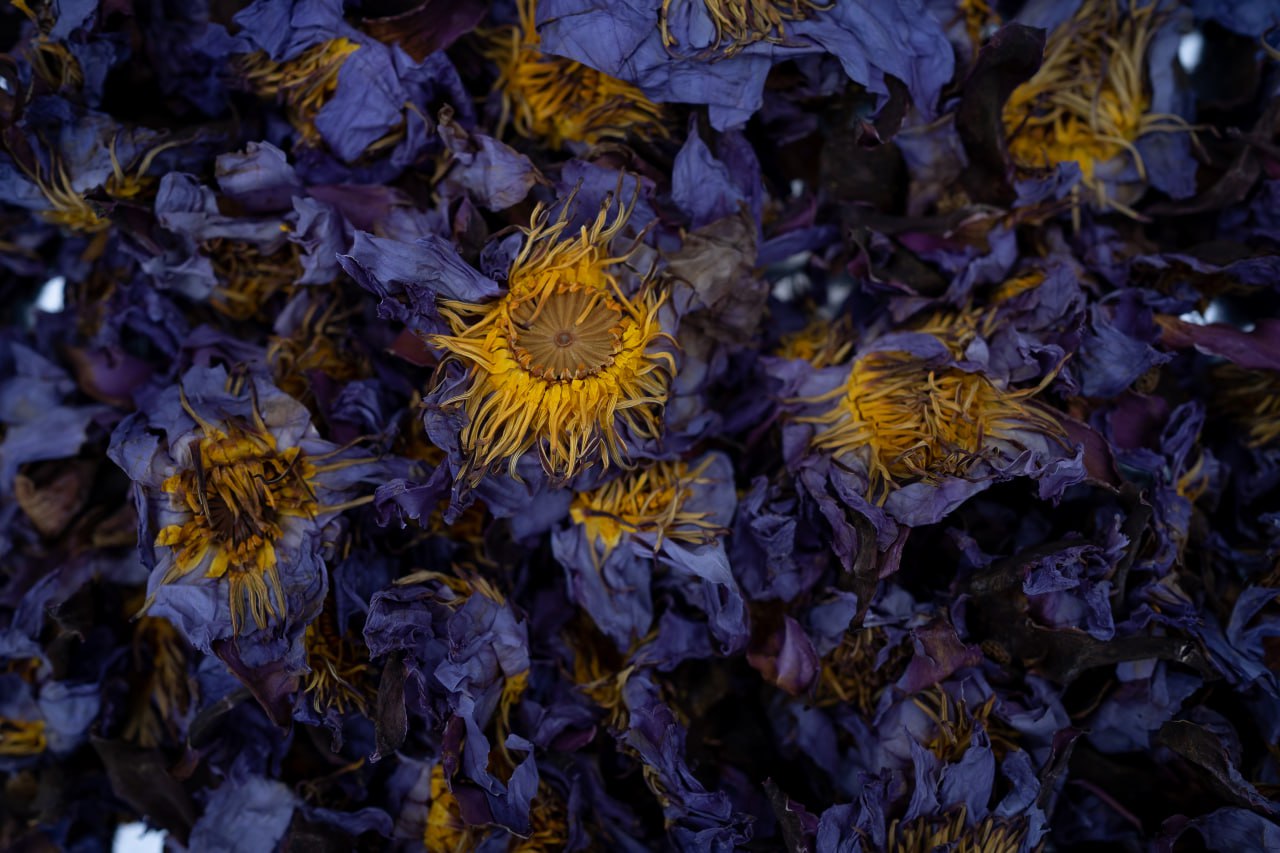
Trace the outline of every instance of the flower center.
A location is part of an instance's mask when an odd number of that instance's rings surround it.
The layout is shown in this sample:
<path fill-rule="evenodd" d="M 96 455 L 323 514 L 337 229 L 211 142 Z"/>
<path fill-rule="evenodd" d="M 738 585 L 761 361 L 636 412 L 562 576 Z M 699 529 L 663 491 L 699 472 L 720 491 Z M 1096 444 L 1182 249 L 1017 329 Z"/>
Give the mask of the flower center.
<path fill-rule="evenodd" d="M 243 78 L 247 87 L 261 97 L 275 99 L 283 103 L 291 123 L 309 145 L 318 143 L 320 136 L 313 122 L 322 107 L 331 99 L 337 88 L 339 73 L 347 58 L 359 48 L 359 44 L 345 38 L 337 38 L 313 45 L 291 60 L 276 63 L 264 51 L 238 56 L 234 62 L 234 68 Z"/>
<path fill-rule="evenodd" d="M 276 546 L 283 536 L 283 522 L 287 516 L 314 516 L 320 507 L 308 482 L 316 470 L 297 447 L 278 453 L 272 438 L 233 427 L 227 433 L 206 425 L 206 434 L 193 449 L 193 466 L 166 479 L 162 489 L 184 504 L 191 516 L 185 522 L 162 528 L 155 544 L 175 548 L 174 564 L 166 578 L 166 582 L 205 566 L 208 554 L 213 553 L 203 576 L 217 579 L 230 573 L 232 620 L 238 633 L 245 603 L 258 626 L 266 625 L 271 615 L 284 610 L 278 576 Z"/>
<path fill-rule="evenodd" d="M 785 23 L 806 20 L 813 13 L 830 7 L 831 3 L 812 0 L 701 0 L 715 28 L 716 49 L 726 56 L 732 56 L 751 44 L 759 42 L 780 43 L 785 39 Z M 664 0 L 660 12 L 660 29 L 664 45 L 670 48 L 678 43 L 670 31 L 669 22 L 671 7 L 681 0 Z"/>
<path fill-rule="evenodd" d="M 611 297 L 599 290 L 577 289 L 550 293 L 541 300 L 519 301 L 510 311 L 509 343 L 517 361 L 533 375 L 552 381 L 567 381 L 597 374 L 612 364 L 622 345 L 622 309 Z"/>
<path fill-rule="evenodd" d="M 268 302 L 276 293 L 289 291 L 302 272 L 296 244 L 287 241 L 271 251 L 250 242 L 230 239 L 214 238 L 203 243 L 202 248 L 208 255 L 219 284 L 210 297 L 210 304 L 218 311 L 234 320 L 249 320 L 260 314 Z"/>
<path fill-rule="evenodd" d="M 1046 385 L 1015 392 L 1001 388 L 980 373 L 967 373 L 954 368 L 934 369 L 906 352 L 873 352 L 854 361 L 846 386 L 826 396 L 839 398 L 825 415 L 798 418 L 800 422 L 823 424 L 828 426 L 813 437 L 812 446 L 839 455 L 853 452 L 867 455 L 868 497 L 883 502 L 895 485 L 917 478 L 929 481 L 944 477 L 965 477 L 979 461 L 1001 457 L 1022 447 L 1019 432 L 1033 432 L 1059 440 L 1063 430 L 1049 412 L 1027 400 Z"/>
<path fill-rule="evenodd" d="M 24 756 L 33 755 L 44 751 L 47 745 L 45 734 L 45 724 L 43 720 L 24 721 L 5 718 L 0 718 L 0 756 Z"/>
<path fill-rule="evenodd" d="M 1132 213 L 1122 202 L 1110 196 L 1095 174 L 1099 167 L 1125 155 L 1131 158 L 1141 180 L 1146 181 L 1145 165 L 1134 143 L 1148 133 L 1189 131 L 1189 127 L 1179 116 L 1150 113 L 1150 98 L 1144 72 L 1147 50 L 1159 22 L 1155 3 L 1122 11 L 1123 5 L 1105 0 L 1085 0 L 1074 17 L 1058 26 L 1048 37 L 1041 69 L 1012 93 L 1002 111 L 1011 159 L 1023 169 L 1046 169 L 1068 161 L 1078 163 L 1084 184 L 1093 191 L 1100 206 L 1111 206 L 1124 213 Z"/>
<path fill-rule="evenodd" d="M 571 507 L 573 521 L 584 526 L 589 541 L 602 546 L 607 551 L 617 546 L 624 534 L 647 533 L 689 543 L 702 543 L 714 538 L 717 526 L 707 520 L 708 513 L 686 510 L 685 504 L 710 460 L 709 456 L 706 462 L 692 470 L 685 462 L 664 461 L 615 479 L 596 489 L 576 496 Z"/>

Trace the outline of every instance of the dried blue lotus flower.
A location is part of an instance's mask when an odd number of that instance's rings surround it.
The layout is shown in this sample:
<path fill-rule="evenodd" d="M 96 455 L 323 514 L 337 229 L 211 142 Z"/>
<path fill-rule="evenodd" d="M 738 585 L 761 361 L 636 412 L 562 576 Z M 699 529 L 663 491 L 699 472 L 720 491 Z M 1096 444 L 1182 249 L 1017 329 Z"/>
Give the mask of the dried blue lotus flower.
<path fill-rule="evenodd" d="M 1182 117 L 1172 113 L 1169 92 L 1153 92 L 1147 68 L 1154 39 L 1166 20 L 1157 3 L 1121 5 L 1103 1 L 1084 0 L 1071 17 L 1054 26 L 1046 41 L 1044 61 L 1033 76 L 1012 92 L 1002 111 L 1010 155 L 1020 170 L 1050 169 L 1064 162 L 1079 165 L 1081 181 L 1093 204 L 1136 215 L 1130 204 L 1148 180 L 1163 189 L 1187 196 L 1193 188 L 1173 175 L 1149 174 L 1143 150 L 1153 136 L 1171 134 L 1186 137 L 1192 129 Z M 1178 167 L 1195 169 L 1186 151 Z M 1152 167 L 1164 167 L 1166 158 L 1153 159 Z M 1125 190 L 1124 183 L 1138 183 L 1139 191 Z"/>
<path fill-rule="evenodd" d="M 508 292 L 494 301 L 478 304 L 447 302 L 438 305 L 452 332 L 433 336 L 428 340 L 465 372 L 465 378 L 433 391 L 443 409 L 458 409 L 465 420 L 457 440 L 464 462 L 458 477 L 475 482 L 491 470 L 504 470 L 515 478 L 518 461 L 530 451 L 536 454 L 547 476 L 560 483 L 591 467 L 627 466 L 632 460 L 627 437 L 656 439 L 662 432 L 661 412 L 676 365 L 658 312 L 666 297 L 656 286 L 644 283 L 636 293 L 625 290 L 615 270 L 628 256 L 612 254 L 610 246 L 627 221 L 630 208 L 608 196 L 593 223 L 573 237 L 567 237 L 565 213 L 553 221 L 544 209 L 535 209 L 524 247 L 507 272 Z"/>
<path fill-rule="evenodd" d="M 232 378 L 221 368 L 194 368 L 157 398 L 149 415 L 136 415 L 120 424 L 109 454 L 133 478 L 141 516 L 140 551 L 153 568 L 146 609 L 173 618 L 196 648 L 207 649 L 213 640 L 311 616 L 319 605 L 325 584 L 321 551 L 330 522 L 347 509 L 373 501 L 371 494 L 360 495 L 360 482 L 384 470 L 378 459 L 319 439 L 305 409 L 258 376 Z M 150 429 L 163 433 L 163 442 Z"/>

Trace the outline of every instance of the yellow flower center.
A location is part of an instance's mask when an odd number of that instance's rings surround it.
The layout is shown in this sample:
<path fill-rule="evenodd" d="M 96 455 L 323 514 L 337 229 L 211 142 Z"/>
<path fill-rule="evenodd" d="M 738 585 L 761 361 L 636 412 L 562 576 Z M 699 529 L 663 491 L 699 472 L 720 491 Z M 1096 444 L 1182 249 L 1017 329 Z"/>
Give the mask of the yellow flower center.
<path fill-rule="evenodd" d="M 251 90 L 261 97 L 275 99 L 283 103 L 291 125 L 299 132 L 306 144 L 315 145 L 320 141 L 320 135 L 314 126 L 315 117 L 336 91 L 339 73 L 346 59 L 361 46 L 345 38 L 336 38 L 314 45 L 291 60 L 275 62 L 262 50 L 236 58 L 234 65 Z"/>
<path fill-rule="evenodd" d="M 639 137 L 666 136 L 662 108 L 648 100 L 638 88 L 575 61 L 541 53 L 540 38 L 535 28 L 536 0 L 518 0 L 519 24 L 494 34 L 485 55 L 497 64 L 500 74 L 494 88 L 502 92 L 502 127 L 509 119 L 518 135 L 541 140 L 553 149 L 559 149 L 567 140 L 593 145 L 604 139 L 620 139 L 632 134 Z"/>
<path fill-rule="evenodd" d="M 694 470 L 683 462 L 663 461 L 613 480 L 594 490 L 576 495 L 570 509 L 571 520 L 585 528 L 587 539 L 607 553 L 616 547 L 624 534 L 648 533 L 656 535 L 659 543 L 664 537 L 696 545 L 713 540 L 719 528 L 707 519 L 708 513 L 685 510 L 685 505 L 710 460 L 709 458 Z"/>
<path fill-rule="evenodd" d="M 838 456 L 848 453 L 863 455 L 868 474 L 868 498 L 883 501 L 894 488 L 909 479 L 937 480 L 946 477 L 963 477 L 981 461 L 1001 458 L 1021 449 L 1018 432 L 1031 431 L 1059 440 L 1063 430 L 1048 410 L 1029 401 L 1052 377 L 1032 389 L 1011 391 L 1000 388 L 983 375 L 951 368 L 935 369 L 905 352 L 874 352 L 854 360 L 846 385 L 813 401 L 836 398 L 833 406 L 823 415 L 797 418 L 799 422 L 824 425 L 811 441 L 814 448 Z"/>
<path fill-rule="evenodd" d="M 971 299 L 964 308 L 951 308 L 935 311 L 913 325 L 913 331 L 934 335 L 945 344 L 955 357 L 962 358 L 970 344 L 977 338 L 989 338 L 999 327 L 1000 317 L 998 309 L 999 304 L 1040 285 L 1044 280 L 1044 272 L 1033 270 L 1006 280 L 996 287 L 989 296 L 989 306 L 982 308 L 975 307 Z"/>
<path fill-rule="evenodd" d="M 1229 362 L 1213 367 L 1218 410 L 1245 430 L 1247 447 L 1257 448 L 1274 444 L 1280 437 L 1280 373 L 1261 369 L 1245 369 Z"/>
<path fill-rule="evenodd" d="M 47 747 L 45 732 L 45 724 L 43 720 L 23 721 L 0 717 L 0 756 L 29 756 L 43 752 Z"/>
<path fill-rule="evenodd" d="M 186 647 L 176 628 L 165 618 L 143 617 L 138 620 L 133 640 L 133 659 L 135 670 L 147 673 L 142 691 L 136 691 L 132 710 L 124 731 L 124 738 L 145 747 L 155 747 L 164 742 L 166 734 L 176 738 L 175 720 L 187 711 L 192 701 L 195 682 L 189 675 Z"/>
<path fill-rule="evenodd" d="M 1099 166 L 1127 154 L 1133 159 L 1141 180 L 1146 181 L 1145 167 L 1134 143 L 1147 133 L 1188 131 L 1186 123 L 1177 116 L 1148 113 L 1150 102 L 1144 71 L 1145 56 L 1156 25 L 1156 2 L 1122 11 L 1119 0 L 1085 0 L 1072 19 L 1055 28 L 1046 42 L 1044 61 L 1035 75 L 1014 91 L 1004 106 L 1003 117 L 1010 153 L 1017 166 L 1027 169 L 1045 169 L 1070 161 L 1079 164 L 1085 185 L 1094 192 L 1098 205 L 1109 205 L 1125 213 L 1133 213 L 1115 198 L 1109 198 L 1097 174 Z"/>
<path fill-rule="evenodd" d="M 319 470 L 296 447 L 278 451 L 275 439 L 260 422 L 254 430 L 231 425 L 224 430 L 200 419 L 185 402 L 184 407 L 205 432 L 192 449 L 192 467 L 170 476 L 161 488 L 191 513 L 187 521 L 162 528 L 155 544 L 175 548 L 174 562 L 164 578 L 165 584 L 193 572 L 208 563 L 203 577 L 220 578 L 229 573 L 232 622 L 238 634 L 246 605 L 258 627 L 266 625 L 272 615 L 282 615 L 286 607 L 280 585 L 275 544 L 283 537 L 282 524 L 287 517 L 314 517 L 320 509 L 309 482 Z"/>
<path fill-rule="evenodd" d="M 1021 816 L 1013 819 L 989 817 L 972 826 L 967 826 L 965 806 L 941 818 L 922 816 L 909 822 L 895 821 L 891 824 L 886 849 L 892 853 L 928 853 L 939 849 L 950 850 L 956 853 L 1019 853 L 1028 832 L 1027 818 Z"/>
<path fill-rule="evenodd" d="M 654 348 L 669 336 L 662 332 L 657 315 L 664 298 L 646 286 L 634 298 L 625 296 L 608 268 L 626 259 L 606 256 L 607 244 L 624 224 L 629 211 L 621 209 L 611 226 L 607 224 L 608 200 L 591 228 L 584 228 L 574 240 L 557 240 L 567 223 L 563 216 L 549 226 L 541 207 L 535 213 L 528 243 L 511 268 L 508 295 L 488 305 L 443 301 L 439 308 L 455 334 L 431 336 L 430 341 L 470 368 L 469 387 L 444 405 L 461 405 L 468 418 L 460 438 L 469 468 L 463 474 L 473 482 L 503 463 L 514 477 L 517 461 L 526 451 L 537 449 L 547 475 L 562 482 L 595 463 L 628 465 L 629 457 L 622 430 L 640 438 L 656 438 L 661 429 L 660 415 L 675 366 L 672 354 Z"/>
<path fill-rule="evenodd" d="M 852 347 L 852 339 L 850 323 L 846 317 L 833 321 L 822 318 L 815 319 L 802 329 L 781 337 L 776 354 L 783 358 L 805 360 L 818 369 L 838 364 L 848 357 Z"/>
<path fill-rule="evenodd" d="M 279 247 L 266 253 L 256 244 L 245 241 L 215 238 L 204 243 L 201 248 L 209 257 L 219 284 L 210 297 L 210 304 L 218 311 L 234 320 L 248 320 L 258 316 L 272 296 L 280 292 L 288 292 L 302 272 L 297 244 L 284 240 Z"/>
<path fill-rule="evenodd" d="M 723 56 L 732 56 L 748 46 L 759 42 L 780 43 L 785 40 L 785 24 L 806 20 L 815 12 L 831 7 L 831 2 L 816 2 L 812 0 L 700 0 L 715 28 L 715 47 Z M 670 32 L 669 21 L 672 7 L 682 0 L 663 0 L 660 12 L 660 28 L 664 46 L 671 48 L 678 42 Z"/>
<path fill-rule="evenodd" d="M 313 707 L 320 714 L 333 707 L 342 715 L 353 709 L 366 714 L 366 692 L 364 684 L 369 668 L 362 644 L 338 625 L 336 609 L 331 596 L 315 621 L 308 625 L 304 638 L 308 666 L 311 670 L 304 681 L 304 690 L 311 699 Z"/>

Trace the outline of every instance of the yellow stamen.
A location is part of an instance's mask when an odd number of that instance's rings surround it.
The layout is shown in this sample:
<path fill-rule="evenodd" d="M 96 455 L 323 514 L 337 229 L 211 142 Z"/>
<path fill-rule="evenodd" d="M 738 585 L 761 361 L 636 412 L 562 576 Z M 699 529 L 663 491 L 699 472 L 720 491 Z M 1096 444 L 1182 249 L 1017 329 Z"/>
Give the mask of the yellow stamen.
<path fill-rule="evenodd" d="M 299 132 L 305 144 L 314 145 L 320 143 L 320 135 L 314 124 L 315 117 L 336 91 L 340 72 L 346 59 L 361 46 L 347 38 L 336 38 L 312 46 L 291 60 L 280 62 L 272 61 L 264 51 L 239 56 L 234 63 L 236 69 L 244 78 L 249 88 L 261 97 L 275 99 L 284 104 L 290 123 Z"/>
<path fill-rule="evenodd" d="M 47 177 L 38 163 L 34 174 L 28 171 L 28 175 L 50 204 L 50 209 L 41 212 L 42 219 L 50 223 L 82 234 L 96 234 L 104 231 L 110 227 L 110 220 L 102 216 L 97 205 L 91 203 L 72 188 L 72 180 L 64 165 L 55 156 Z"/>
<path fill-rule="evenodd" d="M 25 721 L 6 718 L 0 718 L 0 756 L 29 756 L 43 752 L 47 747 L 44 720 Z"/>
<path fill-rule="evenodd" d="M 502 92 L 501 128 L 509 119 L 517 133 L 527 138 L 536 138 L 555 150 L 570 141 L 593 145 L 605 139 L 621 139 L 631 135 L 641 138 L 666 136 L 663 109 L 647 99 L 638 88 L 575 61 L 542 53 L 535 24 L 536 0 L 517 0 L 519 24 L 499 31 L 491 37 L 485 55 L 497 64 L 500 74 L 494 88 Z"/>
<path fill-rule="evenodd" d="M 992 716 L 996 696 L 992 696 L 976 709 L 970 710 L 966 702 L 953 700 L 939 685 L 912 698 L 913 703 L 929 717 L 933 724 L 932 736 L 924 745 L 944 762 L 955 762 L 961 759 L 970 746 L 973 734 L 980 726 L 987 735 L 994 751 L 1000 757 L 1017 748 L 1018 733 Z"/>
<path fill-rule="evenodd" d="M 600 551 L 607 553 L 616 548 L 624 534 L 645 533 L 655 535 L 659 544 L 664 538 L 695 544 L 713 541 L 722 530 L 707 518 L 710 513 L 689 511 L 684 507 L 695 485 L 704 481 L 699 479 L 712 459 L 708 458 L 694 470 L 683 462 L 662 461 L 610 481 L 597 489 L 576 495 L 570 509 L 571 517 L 575 523 L 583 526 L 588 540 Z"/>
<path fill-rule="evenodd" d="M 851 321 L 846 315 L 837 320 L 815 319 L 802 329 L 784 336 L 780 340 L 777 353 L 780 357 L 790 359 L 803 359 L 819 369 L 841 363 L 848 357 L 852 347 Z"/>
<path fill-rule="evenodd" d="M 1158 22 L 1155 2 L 1122 10 L 1118 0 L 1085 0 L 1072 19 L 1055 28 L 1048 38 L 1043 63 L 1035 75 L 1012 93 L 1004 108 L 1003 118 L 1011 156 L 1024 169 L 1046 169 L 1067 161 L 1079 163 L 1084 185 L 1094 194 L 1097 205 L 1136 215 L 1117 198 L 1109 196 L 1099 172 L 1102 166 L 1128 155 L 1145 182 L 1145 166 L 1134 144 L 1141 138 L 1152 133 L 1190 131 L 1185 121 L 1174 115 L 1149 113 L 1150 98 L 1144 72 L 1146 53 Z"/>
<path fill-rule="evenodd" d="M 868 498 L 882 503 L 894 488 L 909 479 L 935 481 L 944 477 L 965 477 L 979 462 L 1013 458 L 1024 446 L 1019 434 L 1034 433 L 1062 442 L 1063 430 L 1050 411 L 1029 399 L 1045 387 L 1053 375 L 1034 388 L 1018 391 L 1005 390 L 981 374 L 951 368 L 935 369 L 905 352 L 873 352 L 854 360 L 846 385 L 811 401 L 836 400 L 826 413 L 796 420 L 824 426 L 812 439 L 812 448 L 838 456 L 857 453 L 864 461 L 868 476 Z"/>
<path fill-rule="evenodd" d="M 304 682 L 304 690 L 310 698 L 315 711 L 322 714 L 331 708 L 343 715 L 354 709 L 367 714 L 366 693 L 369 667 L 362 642 L 350 632 L 342 630 L 338 623 L 336 609 L 331 595 L 326 601 L 320 615 L 307 627 L 304 640 L 310 672 Z"/>
<path fill-rule="evenodd" d="M 1215 366 L 1212 370 L 1218 410 L 1229 419 L 1245 429 L 1245 443 L 1250 449 L 1273 445 L 1280 437 L 1280 373 L 1263 369 L 1251 370 L 1227 363 Z"/>
<path fill-rule="evenodd" d="M 210 297 L 210 306 L 234 320 L 248 320 L 259 316 L 272 296 L 281 292 L 289 292 L 302 272 L 298 245 L 288 241 L 281 241 L 280 245 L 268 251 L 253 242 L 216 238 L 206 241 L 202 246 L 204 253 L 209 257 L 219 284 Z"/>
<path fill-rule="evenodd" d="M 143 617 L 137 621 L 133 641 L 132 655 L 135 671 L 147 672 L 143 689 L 137 692 L 131 713 L 124 731 L 125 739 L 145 747 L 154 747 L 177 735 L 175 720 L 191 706 L 196 681 L 189 675 L 186 645 L 175 627 L 165 618 Z"/>
<path fill-rule="evenodd" d="M 890 825 L 886 848 L 891 853 L 931 853 L 936 850 L 947 850 L 956 853 L 1018 853 L 1021 849 L 1029 828 L 1026 816 L 1007 818 L 988 817 L 972 826 L 967 825 L 965 806 L 942 817 L 922 816 L 909 822 L 895 821 Z"/>
<path fill-rule="evenodd" d="M 812 0 L 684 0 L 684 2 L 701 2 L 715 29 L 715 50 L 722 56 L 733 56 L 746 47 L 759 42 L 778 44 L 785 42 L 785 25 L 807 19 L 815 12 L 830 8 L 833 2 L 816 2 Z M 669 49 L 678 43 L 670 31 L 669 22 L 672 6 L 682 0 L 663 0 L 659 15 L 659 23 L 663 44 Z"/>
<path fill-rule="evenodd" d="M 630 211 L 621 204 L 611 225 L 607 218 L 612 199 L 607 199 L 593 225 L 571 239 L 559 239 L 567 224 L 565 212 L 551 225 L 542 206 L 535 210 L 526 245 L 512 265 L 507 296 L 485 305 L 442 300 L 438 308 L 455 333 L 428 339 L 470 370 L 469 387 L 443 405 L 461 406 L 468 419 L 459 440 L 469 462 L 462 476 L 475 483 L 489 471 L 504 464 L 513 478 L 521 455 L 536 448 L 546 473 L 559 483 L 594 464 L 628 466 L 629 456 L 622 430 L 640 438 L 655 438 L 661 433 L 661 413 L 676 365 L 672 353 L 654 348 L 670 337 L 659 328 L 658 311 L 664 300 L 648 284 L 632 298 L 624 294 L 610 268 L 627 259 L 606 254 L 610 241 L 623 227 Z"/>
<path fill-rule="evenodd" d="M 321 312 L 321 303 L 313 303 L 289 337 L 272 336 L 269 340 L 267 355 L 277 386 L 294 398 L 307 404 L 314 401 L 311 376 L 313 372 L 319 372 L 341 384 L 367 377 L 372 371 L 368 358 L 350 346 L 349 325 L 357 312 L 353 309 L 339 311 L 339 302 L 333 301 Z M 266 276 L 259 274 L 254 278 L 267 284 L 263 289 L 287 289 L 293 285 L 293 278 L 284 284 L 274 283 Z"/>
<path fill-rule="evenodd" d="M 820 676 L 816 687 L 815 704 L 825 706 L 844 703 L 850 704 L 866 716 L 872 713 L 885 689 L 900 677 L 911 656 L 910 646 L 901 643 L 892 649 L 884 663 L 877 667 L 877 659 L 889 640 L 881 627 L 868 627 L 846 632 L 839 645 L 822 659 Z"/>

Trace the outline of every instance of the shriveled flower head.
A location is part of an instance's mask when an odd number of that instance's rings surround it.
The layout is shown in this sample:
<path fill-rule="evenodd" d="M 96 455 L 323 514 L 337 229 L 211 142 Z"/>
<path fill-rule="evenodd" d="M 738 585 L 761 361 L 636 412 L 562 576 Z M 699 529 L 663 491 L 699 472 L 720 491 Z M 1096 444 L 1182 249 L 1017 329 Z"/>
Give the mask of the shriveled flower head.
<path fill-rule="evenodd" d="M 662 430 L 662 413 L 675 367 L 674 356 L 662 346 L 671 339 L 661 328 L 657 312 L 665 299 L 649 282 L 629 296 L 611 270 L 628 257 L 610 255 L 609 244 L 626 223 L 630 210 L 619 202 L 610 223 L 613 196 L 607 197 L 592 225 L 567 238 L 567 211 L 552 223 L 543 207 L 536 208 L 526 244 L 510 268 L 508 294 L 485 305 L 443 300 L 438 308 L 454 332 L 429 338 L 469 372 L 464 388 L 443 405 L 460 405 L 466 417 L 459 444 L 467 461 L 464 475 L 476 483 L 487 471 L 505 466 L 514 477 L 518 460 L 525 452 L 536 451 L 548 476 L 563 482 L 594 464 L 628 466 L 630 459 L 626 437 L 657 438 Z"/>
<path fill-rule="evenodd" d="M 852 455 L 863 461 L 868 481 L 868 499 L 883 502 L 894 488 L 916 479 L 931 482 L 951 477 L 966 478 L 984 463 L 995 465 L 1011 462 L 1026 446 L 1029 435 L 1061 442 L 1062 429 L 1050 410 L 1031 400 L 1050 380 L 1025 390 L 1009 390 L 998 385 L 983 374 L 943 365 L 906 351 L 875 350 L 854 360 L 845 384 L 812 402 L 832 401 L 825 413 L 796 419 L 822 427 L 812 436 L 811 447 L 837 457 Z"/>
<path fill-rule="evenodd" d="M 814 0 L 663 0 L 660 12 L 660 27 L 664 46 L 671 50 L 679 45 L 671 32 L 669 21 L 671 15 L 690 12 L 679 7 L 697 4 L 702 5 L 715 30 L 715 52 L 725 56 L 733 56 L 746 47 L 759 42 L 780 44 L 786 41 L 786 24 L 808 19 L 813 13 L 830 7 L 833 3 Z"/>
<path fill-rule="evenodd" d="M 156 562 L 147 607 L 165 595 L 165 610 L 199 646 L 218 635 L 215 626 L 205 626 L 192 638 L 191 610 L 180 602 L 182 595 L 165 589 L 191 579 L 224 583 L 232 633 L 239 633 L 247 621 L 259 628 L 288 614 L 288 588 L 306 588 L 308 596 L 323 589 L 318 551 L 322 525 L 340 511 L 372 500 L 370 495 L 347 501 L 348 493 L 376 461 L 318 439 L 305 408 L 260 378 L 230 377 L 221 369 L 194 368 L 152 406 L 149 419 L 137 415 L 122 424 L 114 438 L 110 456 L 130 474 L 149 506 L 143 534 L 155 524 Z M 154 429 L 167 434 L 167 442 L 156 442 Z M 144 555 L 151 551 L 143 541 Z"/>
<path fill-rule="evenodd" d="M 853 338 L 851 324 L 847 317 L 832 320 L 818 316 L 801 329 L 783 336 L 779 342 L 776 351 L 778 356 L 789 359 L 802 359 L 817 368 L 829 367 L 840 363 L 848 357 L 852 349 Z"/>
<path fill-rule="evenodd" d="M 662 108 L 648 100 L 638 88 L 573 60 L 542 53 L 535 24 L 536 0 L 517 0 L 518 24 L 499 31 L 492 36 L 485 54 L 499 67 L 499 77 L 494 88 L 502 93 L 502 126 L 509 120 L 521 136 L 538 139 L 555 150 L 570 141 L 593 145 L 605 139 L 665 136 Z"/>
<path fill-rule="evenodd" d="M 1045 169 L 1072 161 L 1079 165 L 1085 186 L 1094 194 L 1096 204 L 1132 213 L 1121 201 L 1108 194 L 1103 180 L 1131 161 L 1141 181 L 1146 182 L 1145 165 L 1134 143 L 1148 134 L 1189 131 L 1187 124 L 1177 116 L 1150 112 L 1151 96 L 1144 68 L 1148 47 L 1159 21 L 1154 1 L 1144 6 L 1112 0 L 1085 0 L 1072 18 L 1055 28 L 1048 37 L 1043 63 L 1034 76 L 1014 91 L 1004 106 L 1003 118 L 1010 154 L 1021 169 Z"/>

